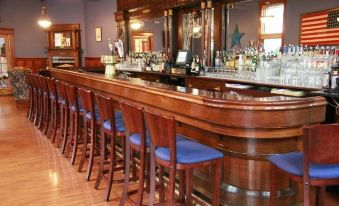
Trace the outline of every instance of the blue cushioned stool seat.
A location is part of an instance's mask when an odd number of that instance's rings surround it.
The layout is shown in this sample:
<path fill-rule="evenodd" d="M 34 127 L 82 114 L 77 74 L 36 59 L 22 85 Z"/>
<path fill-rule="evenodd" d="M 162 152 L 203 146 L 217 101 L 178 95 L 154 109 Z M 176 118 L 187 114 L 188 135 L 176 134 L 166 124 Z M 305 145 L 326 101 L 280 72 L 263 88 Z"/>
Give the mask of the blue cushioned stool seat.
<path fill-rule="evenodd" d="M 125 128 L 121 112 L 119 112 L 115 111 L 115 117 L 116 131 L 119 132 L 125 132 Z M 109 120 L 106 120 L 105 122 L 104 120 L 103 127 L 106 129 L 111 131 L 111 124 Z"/>
<path fill-rule="evenodd" d="M 83 111 L 81 101 L 79 97 L 78 100 L 79 112 L 82 112 Z M 71 108 L 72 111 L 75 111 L 75 106 L 73 103 L 70 108 Z"/>
<path fill-rule="evenodd" d="M 67 102 L 63 99 L 59 99 L 58 102 L 63 105 L 67 104 L 65 103 Z"/>
<path fill-rule="evenodd" d="M 98 110 L 97 106 L 95 106 L 95 116 L 96 120 L 100 120 L 99 109 Z M 91 118 L 91 112 L 87 112 L 86 115 L 86 119 L 90 120 Z"/>
<path fill-rule="evenodd" d="M 141 143 L 140 136 L 141 135 L 137 133 L 135 134 L 134 134 L 129 137 L 129 141 L 134 144 L 136 145 L 140 145 Z M 187 139 L 183 136 L 179 134 L 176 135 L 176 139 L 177 143 L 179 141 L 186 141 L 184 140 L 188 141 L 188 139 Z M 146 146 L 150 146 L 150 138 L 148 132 L 146 132 Z"/>
<path fill-rule="evenodd" d="M 222 158 L 223 154 L 219 151 L 210 147 L 198 143 L 193 141 L 180 141 L 176 143 L 176 148 L 177 152 L 176 156 L 177 160 L 177 163 L 186 164 L 192 164 L 207 161 L 214 159 Z M 160 147 L 156 149 L 155 153 L 158 158 L 165 161 L 170 161 L 170 148 Z"/>
<path fill-rule="evenodd" d="M 269 161 L 276 166 L 286 172 L 297 176 L 303 176 L 304 161 L 303 154 L 300 152 L 293 152 L 291 153 L 283 154 L 279 155 L 275 155 L 268 158 Z M 313 179 L 320 178 L 324 179 L 329 178 L 339 178 L 339 164 L 320 164 L 310 163 L 309 174 L 310 178 L 315 178 Z"/>

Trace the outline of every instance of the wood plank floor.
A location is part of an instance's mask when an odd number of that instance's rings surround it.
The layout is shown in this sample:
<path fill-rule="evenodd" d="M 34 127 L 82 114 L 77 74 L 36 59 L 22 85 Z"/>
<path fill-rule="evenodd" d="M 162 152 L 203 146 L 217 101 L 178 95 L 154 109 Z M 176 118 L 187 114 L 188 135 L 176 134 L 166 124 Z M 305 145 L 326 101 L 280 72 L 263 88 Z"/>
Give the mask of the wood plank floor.
<path fill-rule="evenodd" d="M 8 96 L 0 96 L 0 206 L 5 206 L 54 205 L 62 206 L 73 205 L 93 205 L 97 206 L 114 205 L 118 205 L 121 194 L 122 184 L 114 184 L 112 190 L 110 201 L 108 202 L 103 201 L 103 195 L 105 184 L 104 179 L 99 190 L 93 190 L 94 186 L 96 173 L 92 174 L 92 180 L 88 182 L 85 179 L 85 172 L 81 173 L 77 173 L 77 165 L 73 167 L 70 163 L 48 139 L 26 119 L 26 107 L 20 104 L 17 110 L 13 97 Z"/>
<path fill-rule="evenodd" d="M 103 201 L 103 195 L 105 184 L 104 180 L 98 191 L 93 189 L 97 172 L 92 173 L 92 180 L 88 182 L 85 179 L 85 172 L 77 173 L 77 164 L 74 166 L 70 165 L 69 159 L 65 158 L 53 144 L 31 123 L 26 119 L 26 107 L 20 104 L 17 109 L 15 102 L 11 96 L 0 96 L 0 206 L 32 206 L 66 206 L 70 205 L 74 206 L 91 205 L 97 206 L 118 205 L 121 194 L 122 184 L 113 184 L 110 201 L 108 202 Z M 331 192 L 326 192 L 326 206 L 339 206 L 339 196 L 338 187 L 334 187 Z"/>

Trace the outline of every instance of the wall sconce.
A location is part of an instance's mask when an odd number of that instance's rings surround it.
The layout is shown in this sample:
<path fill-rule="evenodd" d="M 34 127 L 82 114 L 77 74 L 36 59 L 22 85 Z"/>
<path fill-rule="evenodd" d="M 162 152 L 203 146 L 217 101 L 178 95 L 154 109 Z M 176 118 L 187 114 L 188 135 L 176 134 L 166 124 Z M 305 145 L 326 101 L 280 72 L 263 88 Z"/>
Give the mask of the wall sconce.
<path fill-rule="evenodd" d="M 47 9 L 45 5 L 44 4 L 44 0 L 41 0 L 42 4 L 41 10 L 41 14 L 38 20 L 38 22 L 39 26 L 43 28 L 47 28 L 51 26 L 52 23 L 50 19 L 47 14 Z"/>
<path fill-rule="evenodd" d="M 144 23 L 141 21 L 134 21 L 136 22 L 131 22 L 131 24 L 130 25 L 133 30 L 139 30 L 142 26 L 143 28 Z"/>

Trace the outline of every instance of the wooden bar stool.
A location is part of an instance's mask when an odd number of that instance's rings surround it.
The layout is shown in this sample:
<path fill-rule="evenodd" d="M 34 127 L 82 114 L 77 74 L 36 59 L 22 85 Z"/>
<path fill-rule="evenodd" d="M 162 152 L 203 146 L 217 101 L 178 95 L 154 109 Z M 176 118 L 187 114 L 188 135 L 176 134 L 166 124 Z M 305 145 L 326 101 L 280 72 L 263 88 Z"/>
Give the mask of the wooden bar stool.
<path fill-rule="evenodd" d="M 43 103 L 42 96 L 42 91 L 41 86 L 40 79 L 38 75 L 34 74 L 33 76 L 32 74 L 32 79 L 36 89 L 35 92 L 36 90 L 35 96 L 36 102 L 34 110 L 34 123 L 37 127 L 39 124 L 40 120 L 39 118 L 41 117 L 40 113 L 42 113 L 42 107 L 43 109 L 42 101 Z"/>
<path fill-rule="evenodd" d="M 49 96 L 49 106 L 50 104 L 49 111 L 50 119 L 52 120 L 51 123 L 47 123 L 48 127 L 48 133 L 50 140 L 51 140 L 53 144 L 55 141 L 57 130 L 59 118 L 59 99 L 56 87 L 55 80 L 51 78 L 47 77 L 46 78 L 47 85 Z"/>
<path fill-rule="evenodd" d="M 95 109 L 94 96 L 94 92 L 80 88 L 78 90 L 81 103 L 83 111 L 83 133 L 82 138 L 83 144 L 82 153 L 79 166 L 78 168 L 78 172 L 81 172 L 84 164 L 87 159 L 88 163 L 86 176 L 86 180 L 90 180 L 91 175 L 94 161 L 95 152 L 99 152 L 96 147 L 97 139 L 96 140 L 97 131 L 97 127 L 100 123 L 100 119 L 98 111 Z M 87 155 L 88 145 L 89 147 L 89 155 Z M 89 129 L 88 127 L 89 124 Z"/>
<path fill-rule="evenodd" d="M 81 124 L 82 122 L 82 115 L 83 110 L 78 97 L 78 88 L 69 84 L 65 84 L 65 89 L 68 102 L 69 106 L 69 112 L 70 112 L 69 116 L 70 120 L 69 129 L 69 138 L 64 138 L 64 142 L 63 145 L 66 145 L 66 156 L 68 155 L 71 150 L 72 150 L 71 159 L 71 164 L 73 165 L 75 161 L 77 154 L 79 144 L 82 144 L 82 138 L 81 140 L 82 132 Z"/>
<path fill-rule="evenodd" d="M 219 206 L 220 202 L 220 188 L 222 169 L 223 154 L 217 150 L 193 141 L 182 141 L 176 142 L 175 127 L 175 121 L 174 117 L 164 116 L 145 110 L 144 113 L 147 126 L 151 140 L 150 150 L 151 156 L 151 184 L 149 205 L 153 205 L 154 201 L 155 185 L 155 162 L 157 162 L 160 168 L 163 166 L 169 169 L 169 193 L 166 202 L 167 205 L 171 206 L 175 204 L 175 178 L 176 170 L 181 170 L 185 171 L 186 186 L 185 205 L 192 205 L 192 200 L 191 196 L 192 190 L 192 179 L 193 169 L 208 166 L 213 166 L 214 170 L 214 179 L 212 203 L 213 206 Z M 160 173 L 160 183 L 163 177 Z M 162 204 L 161 197 L 160 200 Z"/>
<path fill-rule="evenodd" d="M 33 119 L 34 108 L 36 103 L 35 96 L 35 92 L 37 92 L 33 90 L 36 90 L 35 86 L 32 79 L 32 74 L 30 73 L 28 73 L 26 77 L 29 88 L 29 106 L 27 118 L 31 121 L 33 120 Z"/>
<path fill-rule="evenodd" d="M 324 196 L 325 186 L 332 185 L 339 185 L 339 157 L 338 153 L 339 143 L 339 124 L 334 124 L 330 125 L 324 125 L 308 126 L 304 127 L 303 144 L 303 152 L 295 152 L 278 155 L 274 155 L 268 158 L 271 163 L 270 204 L 272 206 L 277 205 L 277 179 L 279 179 L 278 173 L 288 177 L 292 180 L 304 184 L 304 205 L 307 206 L 311 205 L 311 197 L 310 190 L 311 186 L 316 187 L 316 205 L 324 205 L 322 196 Z"/>
<path fill-rule="evenodd" d="M 39 122 L 38 128 L 43 131 L 44 134 L 47 135 L 47 133 L 49 125 L 51 112 L 50 109 L 50 100 L 48 88 L 47 84 L 46 77 L 39 75 L 38 77 L 40 82 L 42 93 L 42 112 L 40 113 Z"/>
<path fill-rule="evenodd" d="M 145 125 L 144 121 L 143 108 L 126 102 L 120 101 L 120 107 L 126 129 L 126 138 L 127 136 L 125 159 L 125 180 L 124 187 L 121 200 L 120 202 L 120 206 L 124 206 L 127 199 L 132 205 L 137 205 L 139 206 L 143 204 L 143 194 L 145 190 L 144 184 L 145 180 L 149 174 L 147 174 L 147 165 L 149 165 L 146 156 L 148 152 L 149 154 L 150 139 L 147 134 Z M 128 192 L 130 167 L 131 151 L 139 151 L 140 155 L 139 182 L 137 191 L 132 191 Z M 187 141 L 187 139 L 177 133 L 176 137 L 176 141 Z M 129 198 L 129 196 L 137 192 L 136 202 Z"/>
<path fill-rule="evenodd" d="M 61 148 L 61 153 L 64 154 L 66 146 L 68 136 L 69 126 L 69 105 L 66 93 L 65 84 L 64 82 L 57 80 L 56 79 L 56 84 L 58 96 L 58 100 L 60 108 L 60 133 L 59 137 L 57 141 L 57 147 L 60 147 L 61 142 L 62 143 Z"/>
<path fill-rule="evenodd" d="M 96 105 L 97 103 L 100 119 L 101 133 L 100 137 L 101 147 L 101 152 L 100 165 L 94 189 L 98 189 L 102 178 L 105 177 L 107 180 L 107 184 L 104 195 L 104 200 L 108 202 L 111 190 L 111 188 L 113 183 L 122 183 L 125 179 L 118 179 L 114 180 L 114 172 L 118 170 L 124 170 L 124 149 L 123 149 L 125 142 L 125 129 L 123 121 L 121 112 L 116 111 L 114 107 L 114 102 L 112 98 L 107 98 L 101 95 L 95 94 Z M 116 152 L 117 142 L 118 137 L 121 141 L 122 147 L 122 158 L 118 159 L 117 150 Z M 105 169 L 105 164 L 106 162 L 110 163 L 108 169 Z M 108 177 L 104 175 L 108 173 Z"/>

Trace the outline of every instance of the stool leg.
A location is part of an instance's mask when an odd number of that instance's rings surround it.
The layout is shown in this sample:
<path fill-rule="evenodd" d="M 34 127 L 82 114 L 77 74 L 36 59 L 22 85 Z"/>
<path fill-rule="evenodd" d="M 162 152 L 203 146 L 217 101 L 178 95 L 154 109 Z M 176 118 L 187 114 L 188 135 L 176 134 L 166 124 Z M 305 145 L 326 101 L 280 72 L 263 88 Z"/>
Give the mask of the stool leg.
<path fill-rule="evenodd" d="M 272 164 L 269 165 L 271 165 L 270 168 L 270 204 L 268 205 L 272 206 L 275 206 L 277 202 L 277 171 L 276 167 Z"/>
<path fill-rule="evenodd" d="M 308 182 L 304 182 L 304 206 L 310 206 L 311 204 L 311 199 L 310 190 L 310 186 Z"/>
<path fill-rule="evenodd" d="M 172 206 L 175 205 L 175 179 L 176 169 L 174 164 L 174 168 L 169 168 L 169 191 L 167 203 L 168 206 Z"/>
<path fill-rule="evenodd" d="M 187 172 L 184 170 L 180 170 L 179 173 L 179 198 L 180 202 L 184 202 L 185 200 L 185 184 L 186 176 L 188 175 L 184 174 Z M 186 185 L 187 187 L 187 184 Z"/>
<path fill-rule="evenodd" d="M 90 137 L 90 152 L 88 166 L 86 176 L 86 180 L 90 180 L 92 170 L 94 161 L 94 153 L 95 145 L 96 129 L 95 120 L 93 120 L 91 121 L 90 132 L 91 130 Z M 86 155 L 86 150 L 85 153 Z"/>
<path fill-rule="evenodd" d="M 49 127 L 51 128 L 50 131 L 50 138 L 53 144 L 55 141 L 57 127 L 58 113 L 58 106 L 56 102 L 54 101 L 52 101 L 51 104 L 52 104 L 53 112 L 53 116 L 50 118 L 53 118 L 53 124 Z"/>
<path fill-rule="evenodd" d="M 36 102 L 34 110 L 34 123 L 37 127 L 38 123 L 38 110 L 40 102 L 38 101 L 40 100 L 39 97 L 38 90 L 36 93 Z"/>
<path fill-rule="evenodd" d="M 100 164 L 99 169 L 96 181 L 94 188 L 95 189 L 97 190 L 99 187 L 103 174 L 105 164 L 106 156 L 107 140 L 106 135 L 103 130 L 103 128 L 101 128 L 101 147 Z"/>
<path fill-rule="evenodd" d="M 138 194 L 137 193 L 136 205 L 141 206 L 142 204 L 143 197 L 144 185 L 145 174 L 146 162 L 146 153 L 145 148 L 140 148 L 140 162 L 139 177 Z"/>
<path fill-rule="evenodd" d="M 88 140 L 88 128 L 87 124 L 88 124 L 85 118 L 86 118 L 84 114 L 84 118 L 83 122 L 84 120 L 83 126 L 84 124 L 84 132 L 82 137 L 83 141 L 83 145 L 81 158 L 80 163 L 78 168 L 78 172 L 81 172 L 86 159 L 87 144 Z M 86 178 L 87 180 L 87 175 Z"/>
<path fill-rule="evenodd" d="M 68 157 L 69 152 L 73 149 L 73 145 L 72 144 L 73 138 L 75 138 L 74 135 L 74 129 L 75 131 L 74 127 L 75 115 L 73 111 L 71 110 L 70 109 L 69 119 L 70 117 L 69 124 L 69 138 L 67 139 L 66 146 L 65 156 Z M 73 154 L 73 151 L 72 152 Z"/>
<path fill-rule="evenodd" d="M 223 159 L 221 158 L 222 159 L 218 159 L 215 161 L 214 172 L 214 178 L 213 195 L 212 206 L 219 206 L 220 204 L 220 188 L 222 173 L 222 163 Z"/>
<path fill-rule="evenodd" d="M 150 189 L 149 202 L 149 206 L 153 206 L 154 205 L 155 187 L 155 171 L 156 168 L 155 163 L 155 149 L 154 145 L 151 144 L 150 147 L 151 162 L 150 165 Z"/>
<path fill-rule="evenodd" d="M 116 164 L 116 148 L 115 150 L 116 142 L 116 134 L 112 134 L 111 141 L 110 140 L 111 148 L 111 149 L 109 157 L 110 160 L 109 165 L 109 171 L 107 185 L 105 191 L 104 197 L 105 201 L 108 201 L 110 196 L 111 190 L 112 185 L 114 176 L 114 168 Z M 104 154 L 104 158 L 106 155 L 107 154 Z M 106 148 L 106 145 L 105 146 Z"/>
<path fill-rule="evenodd" d="M 60 113 L 59 134 L 56 141 L 57 142 L 56 146 L 59 148 L 61 143 L 64 138 L 64 125 L 65 125 L 64 123 L 65 119 L 64 117 L 65 113 L 65 109 L 63 105 L 61 104 L 59 105 Z"/>
<path fill-rule="evenodd" d="M 69 114 L 70 116 L 69 111 L 67 107 L 63 109 L 63 131 L 60 132 L 62 132 L 64 136 L 63 135 L 63 140 L 61 152 L 63 155 L 65 152 L 65 148 L 66 150 L 67 143 L 69 136 L 68 132 L 69 126 Z"/>
<path fill-rule="evenodd" d="M 119 206 L 125 206 L 126 198 L 127 200 L 128 190 L 130 175 L 130 160 L 131 156 L 129 143 L 128 139 L 126 138 L 125 143 L 125 173 L 124 186 L 122 196 L 120 201 Z M 126 135 L 126 137 L 127 137 L 130 135 Z"/>
<path fill-rule="evenodd" d="M 193 169 L 188 169 L 185 171 L 186 185 L 186 194 L 185 205 L 189 206 L 192 205 L 192 191 L 193 183 L 192 181 Z"/>
<path fill-rule="evenodd" d="M 44 101 L 44 97 L 42 93 L 40 96 L 40 103 L 38 113 L 39 117 L 38 115 L 38 127 L 41 131 L 42 127 L 41 127 L 42 125 L 42 120 L 43 114 L 42 116 L 43 112 L 44 106 L 45 105 L 43 101 Z"/>
<path fill-rule="evenodd" d="M 165 202 L 165 195 L 164 180 L 163 175 L 164 177 L 164 171 L 163 166 L 159 165 L 159 186 L 160 184 L 159 193 L 159 201 L 160 203 Z"/>

